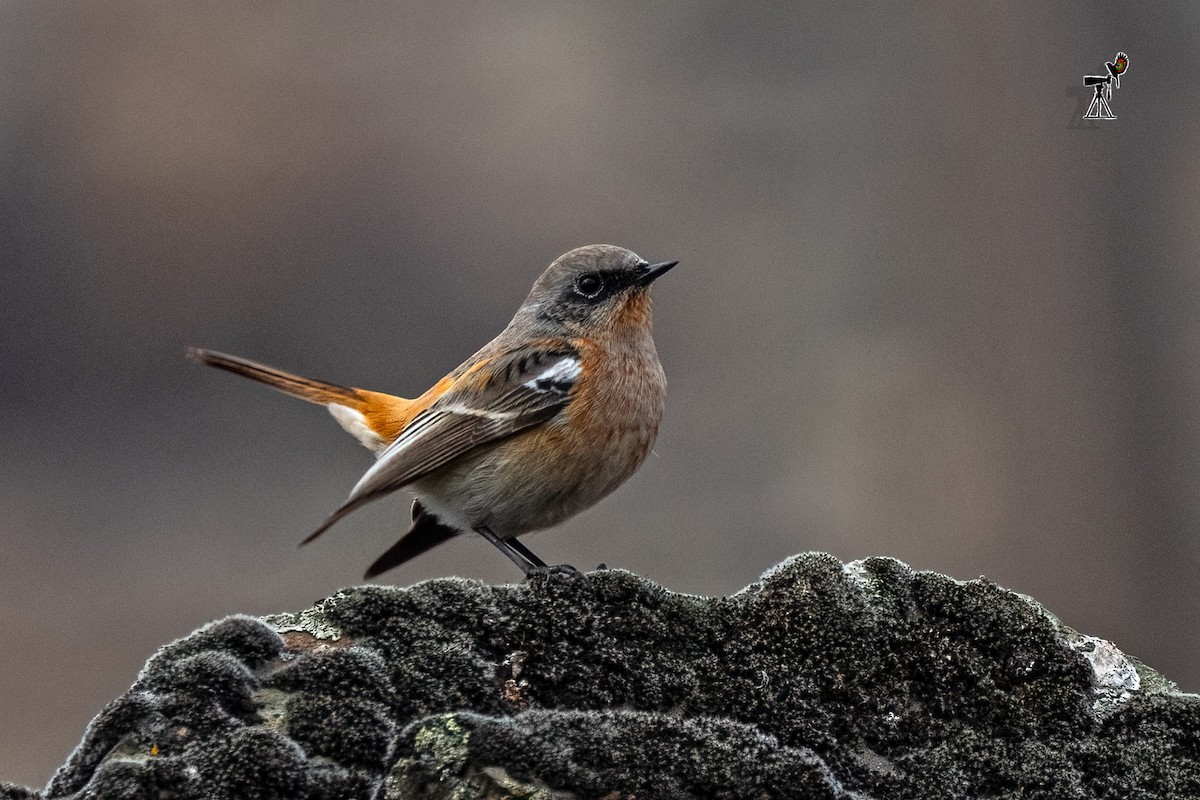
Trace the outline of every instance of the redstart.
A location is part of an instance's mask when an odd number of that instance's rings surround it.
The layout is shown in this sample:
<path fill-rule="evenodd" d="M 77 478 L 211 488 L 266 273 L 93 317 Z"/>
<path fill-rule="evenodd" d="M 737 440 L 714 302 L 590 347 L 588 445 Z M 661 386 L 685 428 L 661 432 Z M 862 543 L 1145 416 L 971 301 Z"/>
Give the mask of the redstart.
<path fill-rule="evenodd" d="M 344 429 L 377 454 L 377 460 L 352 489 L 347 500 L 301 543 L 309 543 L 353 510 L 406 486 L 414 495 L 411 529 L 369 567 L 364 578 L 377 576 L 466 531 L 476 531 L 528 574 L 550 568 L 516 538 L 557 524 L 600 501 L 633 474 L 646 458 L 656 437 L 664 407 L 666 381 L 652 338 L 650 285 L 678 263 L 674 261 L 651 264 L 625 248 L 595 244 L 573 250 L 556 259 L 539 278 L 507 327 L 494 339 L 416 399 L 409 399 L 305 378 L 240 358 L 200 349 L 189 349 L 189 357 L 264 383 L 280 391 L 326 407 Z"/>

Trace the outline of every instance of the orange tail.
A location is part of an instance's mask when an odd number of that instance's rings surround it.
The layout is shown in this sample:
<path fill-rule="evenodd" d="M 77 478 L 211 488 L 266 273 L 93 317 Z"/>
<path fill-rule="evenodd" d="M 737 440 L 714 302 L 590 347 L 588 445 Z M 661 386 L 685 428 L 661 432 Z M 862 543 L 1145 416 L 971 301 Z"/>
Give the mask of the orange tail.
<path fill-rule="evenodd" d="M 299 376 L 246 359 L 195 347 L 188 349 L 187 356 L 193 360 L 255 380 L 292 396 L 327 407 L 341 426 L 371 449 L 379 450 L 395 438 L 413 415 L 413 401 L 382 393 L 337 385 Z"/>
<path fill-rule="evenodd" d="M 333 402 L 355 407 L 360 390 L 319 381 L 292 374 L 246 359 L 200 348 L 189 348 L 186 354 L 189 358 L 214 367 L 232 372 L 262 383 L 287 394 L 315 403 L 324 405 Z"/>

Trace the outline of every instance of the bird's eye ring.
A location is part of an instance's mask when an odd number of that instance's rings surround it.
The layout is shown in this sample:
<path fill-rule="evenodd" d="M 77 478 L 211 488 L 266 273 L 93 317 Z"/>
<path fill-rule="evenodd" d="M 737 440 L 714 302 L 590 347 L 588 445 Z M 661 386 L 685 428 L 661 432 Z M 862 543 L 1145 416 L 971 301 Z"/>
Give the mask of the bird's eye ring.
<path fill-rule="evenodd" d="M 588 299 L 593 299 L 599 295 L 604 287 L 603 281 L 599 275 L 589 273 L 578 278 L 575 285 L 576 292 Z"/>

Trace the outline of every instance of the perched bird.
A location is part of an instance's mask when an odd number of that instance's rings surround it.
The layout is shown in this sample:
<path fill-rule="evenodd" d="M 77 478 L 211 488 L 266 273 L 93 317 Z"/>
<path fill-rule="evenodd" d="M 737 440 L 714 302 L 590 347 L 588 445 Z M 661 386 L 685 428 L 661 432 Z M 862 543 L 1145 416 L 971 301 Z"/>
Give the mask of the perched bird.
<path fill-rule="evenodd" d="M 516 538 L 522 534 L 556 525 L 603 499 L 640 467 L 655 440 L 664 408 L 666 381 L 652 338 L 650 285 L 679 262 L 649 263 L 625 248 L 593 244 L 573 250 L 556 259 L 539 278 L 507 327 L 493 340 L 415 400 L 336 385 L 294 375 L 241 358 L 193 347 L 188 353 L 193 359 L 261 382 L 290 395 L 326 406 L 343 428 L 377 453 L 377 460 L 354 487 L 346 501 L 302 543 L 311 542 L 347 514 L 404 486 L 414 494 L 411 529 L 369 567 L 364 577 L 373 578 L 466 531 L 478 532 L 528 574 L 550 568 Z"/>

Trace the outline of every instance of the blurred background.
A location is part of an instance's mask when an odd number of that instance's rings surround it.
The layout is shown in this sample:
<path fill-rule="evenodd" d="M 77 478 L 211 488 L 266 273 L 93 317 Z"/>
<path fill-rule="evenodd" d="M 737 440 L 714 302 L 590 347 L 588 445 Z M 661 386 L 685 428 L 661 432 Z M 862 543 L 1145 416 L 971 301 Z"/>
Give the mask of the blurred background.
<path fill-rule="evenodd" d="M 682 265 L 655 287 L 657 343 L 671 386 L 657 453 L 615 497 L 530 544 L 547 561 L 626 567 L 682 592 L 733 593 L 785 556 L 812 548 L 847 560 L 883 554 L 967 580 L 982 575 L 1040 600 L 1069 626 L 1112 640 L 1190 690 L 1200 690 L 1200 529 L 1200 118 L 1190 82 L 1200 50 L 1200 9 L 1190 4 L 1061 3 L 764 5 L 636 2 L 605 4 L 58 3 L 0 2 L 0 681 L 0 779 L 41 785 L 70 752 L 92 715 L 129 685 L 155 647 L 225 614 L 298 610 L 348 584 L 407 526 L 403 496 L 370 506 L 303 551 L 295 544 L 341 501 L 372 458 L 321 410 L 183 360 L 188 343 L 222 349 L 327 380 L 415 396 L 502 328 L 542 269 L 564 250 L 604 241 Z M 463 538 L 383 577 L 398 585 L 454 574 L 500 583 L 521 578 L 487 543 Z M 1131 58 L 1106 123 L 1080 120 L 1092 95 L 1081 76 L 1100 73 L 1119 49 Z"/>

